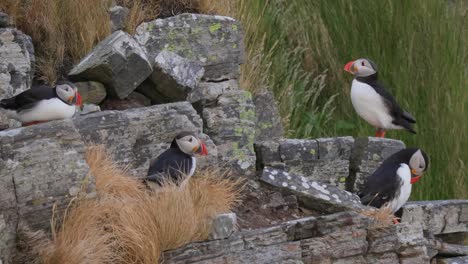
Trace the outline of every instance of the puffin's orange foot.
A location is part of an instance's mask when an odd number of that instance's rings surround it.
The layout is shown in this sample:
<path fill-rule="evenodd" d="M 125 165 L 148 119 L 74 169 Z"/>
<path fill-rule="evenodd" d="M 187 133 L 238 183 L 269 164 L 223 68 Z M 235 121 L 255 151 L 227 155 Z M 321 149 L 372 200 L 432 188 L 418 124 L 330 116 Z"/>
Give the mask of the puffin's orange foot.
<path fill-rule="evenodd" d="M 29 126 L 37 124 L 39 124 L 47 122 L 48 121 L 31 121 L 33 122 L 24 123 L 22 124 L 23 128 L 25 126 Z"/>
<path fill-rule="evenodd" d="M 375 137 L 384 138 L 385 138 L 385 133 L 387 132 L 383 129 L 378 129 L 376 132 Z"/>

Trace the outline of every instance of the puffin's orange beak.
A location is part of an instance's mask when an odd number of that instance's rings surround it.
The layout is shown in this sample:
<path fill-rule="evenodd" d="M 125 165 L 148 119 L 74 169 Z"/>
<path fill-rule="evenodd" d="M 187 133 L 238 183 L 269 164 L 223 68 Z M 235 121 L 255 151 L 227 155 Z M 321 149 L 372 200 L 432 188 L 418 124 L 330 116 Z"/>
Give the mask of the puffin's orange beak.
<path fill-rule="evenodd" d="M 203 141 L 201 140 L 199 140 L 200 142 L 199 146 L 195 147 L 194 149 L 194 153 L 198 154 L 202 156 L 207 156 L 208 154 L 207 148 Z"/>
<path fill-rule="evenodd" d="M 353 66 L 354 62 L 355 61 L 351 61 L 349 62 L 344 66 L 344 70 L 352 74 L 354 74 L 355 70 Z"/>
<path fill-rule="evenodd" d="M 76 93 L 76 102 L 75 104 L 81 108 L 82 106 L 82 100 L 81 96 L 77 91 Z"/>

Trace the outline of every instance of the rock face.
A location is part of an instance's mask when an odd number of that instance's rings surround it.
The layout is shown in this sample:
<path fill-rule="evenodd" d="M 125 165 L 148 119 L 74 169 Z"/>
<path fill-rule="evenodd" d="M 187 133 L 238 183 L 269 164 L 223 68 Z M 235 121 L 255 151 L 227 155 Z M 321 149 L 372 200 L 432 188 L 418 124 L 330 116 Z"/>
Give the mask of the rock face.
<path fill-rule="evenodd" d="M 354 139 L 351 137 L 341 137 L 337 138 L 325 138 L 309 140 L 289 139 L 282 139 L 278 141 L 271 141 L 259 142 L 254 145 L 257 153 L 257 170 L 266 166 L 278 168 L 284 168 L 287 172 L 297 174 L 305 177 L 310 180 L 326 182 L 344 189 L 349 173 L 349 165 Z"/>
<path fill-rule="evenodd" d="M 293 174 L 277 169 L 265 167 L 260 180 L 277 188 L 278 188 L 287 194 L 291 194 L 295 195 L 303 206 L 307 208 L 321 212 L 333 213 L 348 210 L 361 210 L 367 208 L 361 204 L 359 197 L 346 191 L 344 191 L 336 187 L 308 179 L 305 177 Z"/>
<path fill-rule="evenodd" d="M 70 78 L 77 81 L 98 81 L 105 85 L 110 95 L 122 99 L 126 97 L 142 83 L 152 72 L 152 67 L 144 51 L 132 37 L 123 31 L 116 31 L 101 42 L 77 65 L 69 73 Z"/>
<path fill-rule="evenodd" d="M 353 150 L 350 169 L 350 178 L 347 184 L 347 190 L 354 192 L 360 190 L 363 184 L 365 179 L 373 173 L 377 169 L 381 162 L 396 152 L 405 148 L 405 144 L 402 141 L 390 139 L 385 139 L 370 137 L 365 138 L 356 138 Z"/>
<path fill-rule="evenodd" d="M 236 224 L 237 226 L 237 218 L 235 213 L 229 213 L 225 214 L 222 214 L 217 216 L 213 221 L 212 226 L 212 230 L 210 234 L 210 239 L 214 240 L 227 238 L 233 234 L 237 229 Z"/>
<path fill-rule="evenodd" d="M 437 263 L 440 264 L 468 264 L 468 256 L 466 256 L 462 257 L 448 258 L 443 259 L 439 259 Z"/>
<path fill-rule="evenodd" d="M 207 105 L 203 108 L 202 115 L 205 126 L 206 133 L 211 137 L 218 148 L 218 154 L 220 164 L 231 166 L 242 175 L 252 177 L 254 173 L 256 158 L 253 146 L 255 131 L 255 110 L 250 93 L 238 90 L 240 91 L 230 91 L 225 93 L 218 97 L 213 105 Z"/>
<path fill-rule="evenodd" d="M 278 110 L 276 101 L 271 91 L 267 90 L 264 90 L 255 94 L 254 95 L 254 103 L 257 110 L 256 113 L 257 122 L 256 125 L 256 141 L 264 141 L 277 140 L 283 138 L 283 128 L 281 122 L 281 118 Z"/>
<path fill-rule="evenodd" d="M 52 205 L 57 201 L 59 209 L 67 205 L 71 197 L 77 194 L 81 186 L 89 186 L 89 192 L 92 193 L 92 178 L 89 177 L 84 155 L 86 145 L 103 144 L 114 155 L 114 159 L 123 165 L 130 165 L 132 174 L 140 177 L 145 176 L 151 159 L 155 158 L 167 148 L 175 135 L 182 131 L 202 131 L 202 121 L 189 103 L 178 103 L 144 108 L 134 109 L 120 112 L 114 111 L 99 112 L 72 119 L 52 122 L 0 132 L 0 234 L 0 253 L 6 257 L 13 248 L 17 221 L 24 220 L 33 228 L 49 228 Z M 217 155 L 216 148 L 207 136 L 203 135 L 210 154 L 207 158 L 198 159 L 201 167 L 215 163 Z"/>
<path fill-rule="evenodd" d="M 233 79 L 220 82 L 203 82 L 205 81 L 200 82 L 197 89 L 190 93 L 187 99 L 191 102 L 195 104 L 200 106 L 209 105 L 214 105 L 218 97 L 224 93 L 230 91 L 236 91 L 240 90 L 239 85 L 237 80 Z"/>
<path fill-rule="evenodd" d="M 129 9 L 125 7 L 119 6 L 114 6 L 109 9 L 109 10 L 111 25 L 111 31 L 113 32 L 118 30 L 122 30 L 125 26 L 125 24 L 129 11 Z"/>
<path fill-rule="evenodd" d="M 163 19 L 159 19 L 141 24 L 136 31 L 135 38 L 140 44 L 146 48 L 150 62 L 154 60 L 162 50 L 167 50 L 176 53 L 184 58 L 199 62 L 205 69 L 204 80 L 214 80 L 218 81 L 226 79 L 236 79 L 239 75 L 239 66 L 243 61 L 243 40 L 240 23 L 229 17 L 213 16 L 194 14 L 183 14 Z"/>
<path fill-rule="evenodd" d="M 151 100 L 145 96 L 137 92 L 132 92 L 131 94 L 127 96 L 128 97 L 124 99 L 110 98 L 106 99 L 101 105 L 102 109 L 105 110 L 122 110 L 134 108 L 139 108 L 152 105 L 151 104 Z"/>
<path fill-rule="evenodd" d="M 98 82 L 91 81 L 89 82 L 81 82 L 75 83 L 81 96 L 84 103 L 96 104 L 100 104 L 106 97 L 107 93 L 106 94 L 106 89 L 104 85 Z"/>
<path fill-rule="evenodd" d="M 371 220 L 355 213 L 345 212 L 316 218 L 311 217 L 288 222 L 274 227 L 237 233 L 226 239 L 196 243 L 193 243 L 179 249 L 165 252 L 164 257 L 164 263 L 202 263 L 207 264 L 224 263 L 341 263 L 430 263 L 425 254 L 426 249 L 422 229 L 408 225 L 399 225 L 378 229 L 371 229 L 367 232 Z"/>
<path fill-rule="evenodd" d="M 153 102 L 162 103 L 181 101 L 185 101 L 190 93 L 197 88 L 199 82 L 204 74 L 204 68 L 199 63 L 187 60 L 173 52 L 164 50 L 158 54 L 153 65 L 154 70 L 150 78 L 154 86 L 144 86 L 139 89 L 142 93 L 149 97 Z M 150 89 L 143 89 L 143 87 L 147 87 Z"/>
<path fill-rule="evenodd" d="M 0 28 L 10 27 L 11 25 L 10 18 L 7 13 L 0 12 Z"/>
<path fill-rule="evenodd" d="M 35 61 L 34 52 L 34 48 L 30 37 L 18 30 L 13 28 L 0 28 L 0 99 L 4 99 L 18 94 L 30 88 L 32 82 L 32 78 L 34 74 L 34 65 Z"/>

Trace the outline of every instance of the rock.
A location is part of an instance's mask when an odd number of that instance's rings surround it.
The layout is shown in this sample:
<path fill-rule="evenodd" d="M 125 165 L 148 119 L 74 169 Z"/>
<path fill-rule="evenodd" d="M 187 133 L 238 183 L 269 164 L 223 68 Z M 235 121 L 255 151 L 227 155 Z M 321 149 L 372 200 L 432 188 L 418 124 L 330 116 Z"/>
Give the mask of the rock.
<path fill-rule="evenodd" d="M 129 13 L 129 9 L 125 7 L 119 6 L 114 6 L 109 9 L 109 10 L 111 26 L 111 31 L 113 32 L 118 30 L 122 30 L 124 29 L 126 20 Z"/>
<path fill-rule="evenodd" d="M 468 264 L 468 256 L 461 256 L 463 257 L 445 258 L 440 258 L 437 260 L 437 264 Z"/>
<path fill-rule="evenodd" d="M 8 98 L 18 94 L 30 88 L 34 72 L 34 64 L 35 62 L 34 49 L 31 38 L 27 35 L 16 29 L 12 28 L 0 28 L 0 99 Z"/>
<path fill-rule="evenodd" d="M 304 207 L 321 212 L 333 213 L 348 210 L 361 210 L 367 208 L 360 203 L 359 197 L 346 191 L 341 190 L 337 187 L 310 180 L 305 177 L 289 173 L 281 170 L 265 167 L 260 180 L 273 186 L 281 190 L 287 194 L 293 194 L 297 196 L 298 200 Z"/>
<path fill-rule="evenodd" d="M 172 52 L 163 49 L 156 58 L 153 66 L 154 70 L 150 78 L 151 81 L 155 84 L 152 88 L 158 90 L 154 92 L 150 91 L 141 91 L 153 101 L 163 103 L 181 101 L 185 101 L 190 93 L 197 88 L 198 84 L 204 73 L 204 68 L 199 63 L 188 60 Z"/>
<path fill-rule="evenodd" d="M 132 92 L 128 97 L 124 99 L 110 98 L 106 99 L 101 105 L 102 109 L 105 110 L 123 110 L 127 109 L 144 107 L 152 105 L 151 104 L 151 100 L 145 96 L 137 92 Z"/>
<path fill-rule="evenodd" d="M 187 99 L 189 101 L 201 105 L 206 105 L 210 103 L 215 103 L 218 97 L 224 93 L 230 91 L 235 91 L 239 90 L 239 86 L 238 81 L 234 79 L 224 81 L 220 82 L 207 82 L 203 81 L 199 83 L 198 88 L 194 90 L 189 95 Z"/>
<path fill-rule="evenodd" d="M 105 86 L 98 82 L 90 81 L 88 82 L 81 82 L 75 83 L 82 98 L 83 103 L 95 104 L 99 104 L 105 99 L 107 94 Z"/>
<path fill-rule="evenodd" d="M 12 26 L 10 18 L 7 13 L 0 12 L 0 28 L 4 28 Z"/>
<path fill-rule="evenodd" d="M 234 170 L 242 175 L 252 177 L 255 170 L 255 155 L 253 147 L 254 138 L 255 116 L 255 110 L 250 93 L 238 90 L 240 91 L 230 91 L 225 93 L 218 97 L 214 105 L 207 106 L 203 109 L 202 114 L 205 126 L 205 131 L 213 140 L 217 147 L 220 164 L 224 164 L 227 166 L 231 166 Z"/>
<path fill-rule="evenodd" d="M 380 165 L 382 161 L 398 151 L 405 148 L 405 145 L 402 141 L 391 139 L 367 137 L 365 138 L 357 138 L 354 144 L 350 162 L 350 175 L 346 185 L 346 189 L 352 192 L 356 192 L 361 189 L 366 178 L 372 174 Z"/>
<path fill-rule="evenodd" d="M 307 140 L 299 139 L 283 139 L 277 141 L 256 142 L 256 152 L 258 156 L 257 168 L 261 169 L 266 166 L 278 168 L 284 168 L 286 171 L 303 176 L 310 180 L 326 182 L 344 189 L 349 175 L 349 162 L 351 151 L 354 141 L 352 137 L 340 137 L 336 138 L 323 138 Z"/>
<path fill-rule="evenodd" d="M 152 72 L 152 67 L 143 48 L 129 35 L 122 31 L 116 31 L 98 44 L 84 59 L 70 71 L 69 76 L 72 80 L 79 81 L 95 81 L 100 82 L 105 85 L 109 94 L 115 97 L 122 99 L 126 97 L 140 85 Z"/>
<path fill-rule="evenodd" d="M 80 115 L 85 115 L 96 112 L 100 112 L 101 110 L 99 106 L 98 105 L 90 104 L 85 104 L 84 103 L 83 108 L 80 112 Z"/>
<path fill-rule="evenodd" d="M 431 201 L 409 202 L 403 207 L 403 214 L 400 222 L 422 226 L 423 229 L 428 231 L 435 235 L 462 232 L 468 232 L 468 200 L 448 200 L 444 201 Z"/>
<path fill-rule="evenodd" d="M 146 48 L 150 62 L 154 60 L 162 50 L 168 50 L 190 60 L 196 61 L 202 65 L 205 69 L 204 80 L 212 80 L 219 81 L 229 79 L 236 79 L 239 75 L 239 65 L 243 63 L 244 59 L 243 37 L 241 31 L 240 23 L 229 17 L 203 15 L 199 14 L 182 14 L 164 19 L 158 19 L 148 22 L 142 23 L 136 30 L 135 38 L 140 44 Z"/>
<path fill-rule="evenodd" d="M 256 125 L 256 141 L 262 141 L 277 140 L 283 138 L 283 128 L 281 123 L 281 119 L 278 108 L 277 103 L 271 91 L 269 90 L 264 90 L 255 94 L 254 95 L 254 103 L 257 110 L 256 113 L 257 122 Z"/>
<path fill-rule="evenodd" d="M 228 238 L 231 234 L 235 232 L 237 227 L 236 228 L 237 222 L 237 218 L 235 213 L 226 213 L 228 214 L 223 214 L 216 216 L 216 217 L 213 221 L 212 226 L 212 230 L 210 234 L 209 239 L 213 240 L 222 239 Z"/>
<path fill-rule="evenodd" d="M 3 130 L 4 130 L 9 128 L 9 119 L 5 114 L 0 111 L 0 131 Z"/>

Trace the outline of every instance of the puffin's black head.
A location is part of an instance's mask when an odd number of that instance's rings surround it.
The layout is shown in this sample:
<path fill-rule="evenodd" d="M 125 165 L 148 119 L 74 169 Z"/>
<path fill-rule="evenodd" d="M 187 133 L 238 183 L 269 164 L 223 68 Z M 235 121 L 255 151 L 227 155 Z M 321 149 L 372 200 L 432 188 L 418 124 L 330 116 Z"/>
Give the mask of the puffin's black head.
<path fill-rule="evenodd" d="M 56 92 L 58 97 L 63 101 L 69 104 L 69 105 L 73 105 L 73 104 L 80 107 L 82 106 L 82 100 L 80 94 L 78 93 L 78 89 L 76 85 L 73 83 L 65 81 L 61 81 L 63 82 L 57 82 L 56 87 Z"/>
<path fill-rule="evenodd" d="M 350 61 L 345 65 L 344 70 L 358 77 L 365 77 L 377 74 L 378 68 L 377 70 L 377 66 L 372 60 L 365 58 L 361 58 L 354 61 Z"/>
<path fill-rule="evenodd" d="M 427 169 L 429 164 L 429 160 L 428 157 L 424 151 L 418 148 L 406 148 L 392 155 L 383 162 L 388 163 L 392 163 L 398 165 L 402 163 L 406 164 L 410 167 L 411 173 L 411 184 L 416 183 L 422 176 Z"/>
<path fill-rule="evenodd" d="M 200 155 L 204 156 L 208 155 L 208 152 L 206 146 L 203 141 L 198 138 L 194 133 L 190 132 L 181 132 L 174 138 L 171 144 L 171 148 L 177 148 L 181 150 L 183 152 L 191 156 L 193 156 L 197 154 Z"/>

